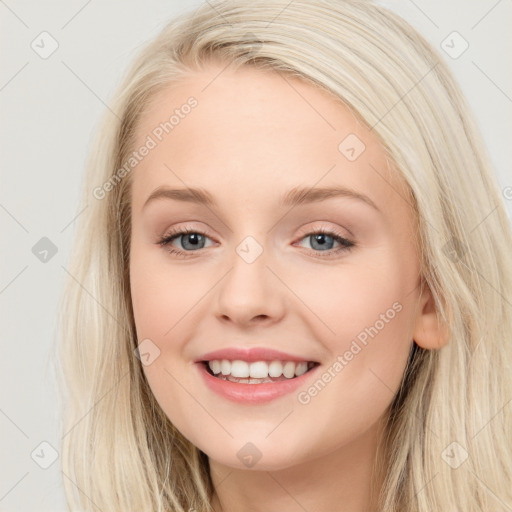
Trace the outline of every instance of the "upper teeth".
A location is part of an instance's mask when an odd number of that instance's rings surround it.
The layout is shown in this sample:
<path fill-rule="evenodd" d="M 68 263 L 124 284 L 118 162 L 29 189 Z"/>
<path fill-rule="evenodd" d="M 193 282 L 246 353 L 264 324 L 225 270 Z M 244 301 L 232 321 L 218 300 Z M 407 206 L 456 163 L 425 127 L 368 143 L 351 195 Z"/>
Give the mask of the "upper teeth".
<path fill-rule="evenodd" d="M 304 374 L 308 369 L 308 365 L 312 367 L 315 363 L 286 361 L 280 361 L 276 360 L 269 362 L 264 361 L 248 362 L 241 360 L 236 360 L 232 361 L 223 359 L 225 360 L 212 360 L 207 363 L 214 374 L 230 375 L 239 378 L 256 378 L 279 377 L 283 375 L 287 378 L 291 378 Z"/>

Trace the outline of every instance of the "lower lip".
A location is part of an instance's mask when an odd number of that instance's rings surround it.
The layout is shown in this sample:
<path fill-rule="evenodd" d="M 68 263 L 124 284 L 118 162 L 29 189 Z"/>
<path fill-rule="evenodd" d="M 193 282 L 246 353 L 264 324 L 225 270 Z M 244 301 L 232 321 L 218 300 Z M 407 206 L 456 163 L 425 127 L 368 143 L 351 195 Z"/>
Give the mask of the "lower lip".
<path fill-rule="evenodd" d="M 261 403 L 268 402 L 281 396 L 294 392 L 310 378 L 313 373 L 315 373 L 319 365 L 312 368 L 303 375 L 284 381 L 277 381 L 272 383 L 252 384 L 232 382 L 215 377 L 208 372 L 204 363 L 196 363 L 199 371 L 206 384 L 212 391 L 229 400 L 240 403 Z"/>

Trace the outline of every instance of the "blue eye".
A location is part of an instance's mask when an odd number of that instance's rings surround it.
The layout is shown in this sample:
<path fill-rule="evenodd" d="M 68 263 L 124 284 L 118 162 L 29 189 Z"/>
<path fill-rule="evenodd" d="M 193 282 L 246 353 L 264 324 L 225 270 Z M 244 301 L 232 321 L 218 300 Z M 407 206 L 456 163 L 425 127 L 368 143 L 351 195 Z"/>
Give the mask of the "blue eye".
<path fill-rule="evenodd" d="M 305 236 L 302 240 L 308 239 L 313 249 L 319 248 L 319 252 L 323 252 L 332 255 L 332 253 L 337 254 L 338 252 L 347 250 L 356 245 L 355 243 L 347 239 L 334 231 L 329 231 L 322 229 L 318 230 Z M 336 249 L 332 249 L 332 247 L 336 242 L 341 245 Z"/>
<path fill-rule="evenodd" d="M 200 249 L 204 248 L 205 240 L 207 237 L 204 233 L 191 229 L 185 228 L 178 231 L 171 233 L 158 241 L 158 245 L 164 246 L 169 253 L 178 255 L 187 256 L 186 252 L 195 252 Z M 182 247 L 188 250 L 185 251 L 180 250 L 170 245 L 175 239 L 182 238 Z"/>
<path fill-rule="evenodd" d="M 157 243 L 165 248 L 170 253 L 182 257 L 187 257 L 192 255 L 190 253 L 197 252 L 205 247 L 205 241 L 210 238 L 204 233 L 193 229 L 184 228 L 168 235 L 160 239 Z M 325 257 L 332 257 L 343 251 L 347 251 L 356 245 L 353 241 L 349 240 L 336 231 L 332 231 L 321 228 L 305 235 L 301 240 L 309 239 L 311 245 L 316 256 Z M 185 250 L 178 249 L 170 244 L 175 240 L 181 238 L 181 245 Z M 340 247 L 333 249 L 334 242 L 340 244 Z"/>

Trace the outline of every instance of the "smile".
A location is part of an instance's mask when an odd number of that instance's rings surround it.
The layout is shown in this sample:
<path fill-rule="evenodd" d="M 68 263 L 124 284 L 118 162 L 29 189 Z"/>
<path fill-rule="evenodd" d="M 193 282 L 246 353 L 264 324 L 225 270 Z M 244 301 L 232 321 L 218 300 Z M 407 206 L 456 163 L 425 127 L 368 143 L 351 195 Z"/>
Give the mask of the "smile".
<path fill-rule="evenodd" d="M 213 360 L 207 362 L 207 369 L 213 375 L 220 379 L 238 383 L 251 384 L 259 384 L 293 379 L 302 375 L 315 366 L 318 363 L 304 361 L 300 362 L 275 360 L 271 361 L 254 361 L 250 362 L 241 360 L 232 360 L 223 359 L 221 360 Z"/>
<path fill-rule="evenodd" d="M 320 363 L 303 361 L 298 362 L 274 360 L 270 361 L 216 360 L 196 362 L 195 366 L 198 370 L 203 381 L 209 390 L 223 398 L 241 404 L 253 405 L 268 402 L 277 398 L 297 391 L 300 386 L 306 386 L 307 382 L 316 374 Z"/>

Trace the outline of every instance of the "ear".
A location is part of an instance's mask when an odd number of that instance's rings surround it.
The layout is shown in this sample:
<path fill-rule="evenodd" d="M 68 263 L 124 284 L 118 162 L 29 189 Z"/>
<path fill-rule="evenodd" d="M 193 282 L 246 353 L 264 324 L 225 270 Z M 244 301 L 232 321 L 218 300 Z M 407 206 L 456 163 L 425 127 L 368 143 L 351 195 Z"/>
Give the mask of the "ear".
<path fill-rule="evenodd" d="M 433 296 L 428 286 L 425 284 L 419 299 L 413 333 L 413 340 L 421 347 L 425 349 L 439 349 L 448 344 L 450 337 L 450 330 L 447 324 L 438 317 Z"/>

